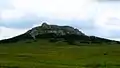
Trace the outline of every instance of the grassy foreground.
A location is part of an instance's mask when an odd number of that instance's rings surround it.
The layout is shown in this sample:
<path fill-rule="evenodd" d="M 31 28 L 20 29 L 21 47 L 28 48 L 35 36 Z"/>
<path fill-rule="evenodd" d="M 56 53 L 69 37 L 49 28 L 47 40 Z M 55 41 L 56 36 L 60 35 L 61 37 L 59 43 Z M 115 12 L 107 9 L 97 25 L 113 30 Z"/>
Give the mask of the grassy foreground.
<path fill-rule="evenodd" d="M 120 68 L 120 45 L 106 45 L 108 44 L 100 45 L 90 45 L 81 44 L 81 46 L 69 45 L 66 43 L 60 43 L 62 42 L 54 43 L 48 43 L 50 42 L 43 40 L 39 40 L 41 41 L 29 43 L 22 42 L 7 44 L 0 44 L 0 68 Z"/>

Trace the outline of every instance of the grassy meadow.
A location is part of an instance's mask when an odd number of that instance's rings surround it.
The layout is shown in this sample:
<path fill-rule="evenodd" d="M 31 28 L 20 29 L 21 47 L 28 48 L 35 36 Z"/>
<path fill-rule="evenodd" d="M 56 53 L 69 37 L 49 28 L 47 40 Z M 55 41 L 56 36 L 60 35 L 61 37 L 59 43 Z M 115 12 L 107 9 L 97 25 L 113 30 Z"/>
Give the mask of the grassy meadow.
<path fill-rule="evenodd" d="M 21 42 L 5 44 L 0 44 L 0 68 L 120 68 L 120 45 L 111 45 L 105 44 L 101 45 L 95 44 L 81 44 L 80 46 L 70 45 L 66 44 L 68 43 L 59 42 L 55 43 L 51 43 L 45 40 L 40 40 L 36 42 Z"/>

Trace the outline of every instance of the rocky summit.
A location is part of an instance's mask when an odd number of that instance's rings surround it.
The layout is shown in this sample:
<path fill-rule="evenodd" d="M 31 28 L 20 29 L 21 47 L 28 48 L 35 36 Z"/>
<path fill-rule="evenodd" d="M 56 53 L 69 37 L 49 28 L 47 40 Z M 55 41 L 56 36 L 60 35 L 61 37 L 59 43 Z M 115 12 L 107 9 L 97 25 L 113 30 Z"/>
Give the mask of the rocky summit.
<path fill-rule="evenodd" d="M 52 25 L 46 24 L 48 23 L 44 23 L 40 26 L 36 27 L 32 29 L 27 32 L 29 34 L 35 39 L 36 36 L 39 35 L 44 34 L 53 33 L 57 35 L 72 35 L 70 34 L 79 35 L 86 35 L 80 31 L 79 30 L 74 28 L 70 26 L 64 26 Z"/>

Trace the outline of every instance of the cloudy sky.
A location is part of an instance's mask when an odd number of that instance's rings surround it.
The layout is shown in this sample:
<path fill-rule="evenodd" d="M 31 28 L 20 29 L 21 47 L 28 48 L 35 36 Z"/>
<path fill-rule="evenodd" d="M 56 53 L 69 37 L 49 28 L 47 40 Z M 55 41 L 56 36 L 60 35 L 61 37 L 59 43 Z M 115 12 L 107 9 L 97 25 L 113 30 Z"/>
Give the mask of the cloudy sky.
<path fill-rule="evenodd" d="M 115 39 L 116 40 L 120 40 L 120 6 L 120 1 L 118 0 L 0 0 L 0 39 L 3 39 L 12 37 L 23 33 L 30 29 L 30 28 L 41 25 L 41 23 L 45 21 L 46 22 L 49 24 L 65 25 L 69 25 L 79 29 L 83 32 L 88 35 L 93 35 L 105 38 Z"/>

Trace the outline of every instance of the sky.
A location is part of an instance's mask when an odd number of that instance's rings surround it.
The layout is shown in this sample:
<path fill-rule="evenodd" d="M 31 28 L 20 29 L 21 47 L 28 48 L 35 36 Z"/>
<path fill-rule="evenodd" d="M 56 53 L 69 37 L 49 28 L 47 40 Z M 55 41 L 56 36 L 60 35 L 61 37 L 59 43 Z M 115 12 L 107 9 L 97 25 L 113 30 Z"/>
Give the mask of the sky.
<path fill-rule="evenodd" d="M 34 27 L 39 26 L 44 22 L 47 22 L 48 24 L 63 25 L 67 25 L 72 26 L 79 29 L 79 30 L 83 32 L 87 35 L 92 35 L 96 36 L 120 41 L 120 19 L 120 0 L 0 0 L 0 39 L 5 39 L 13 37 L 21 34 Z"/>

